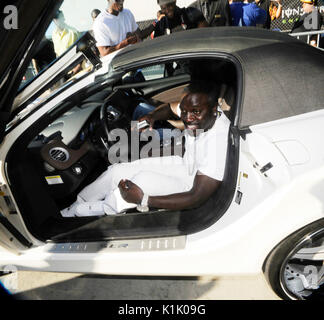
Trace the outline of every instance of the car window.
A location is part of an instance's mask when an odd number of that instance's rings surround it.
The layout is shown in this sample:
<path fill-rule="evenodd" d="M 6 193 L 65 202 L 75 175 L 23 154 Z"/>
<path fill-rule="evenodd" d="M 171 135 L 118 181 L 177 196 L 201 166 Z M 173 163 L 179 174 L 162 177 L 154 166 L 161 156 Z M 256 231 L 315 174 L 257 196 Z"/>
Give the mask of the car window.
<path fill-rule="evenodd" d="M 137 79 L 141 79 L 146 81 L 153 80 L 162 79 L 173 76 L 178 75 L 189 73 L 189 69 L 186 63 L 187 62 L 179 61 L 170 62 L 170 63 L 154 65 L 140 68 L 139 70 L 138 68 L 134 74 L 137 76 Z M 138 81 L 133 81 L 136 82 L 140 82 Z"/>
<path fill-rule="evenodd" d="M 142 68 L 141 71 L 146 81 L 151 80 L 160 79 L 164 78 L 165 72 L 165 65 L 163 64 L 159 64 L 161 65 L 155 65 Z"/>
<path fill-rule="evenodd" d="M 33 57 L 21 82 L 20 87 L 21 88 L 29 82 L 56 59 L 63 55 L 85 32 L 90 31 L 91 34 L 92 26 L 94 21 L 91 14 L 94 9 L 98 6 L 100 11 L 105 9 L 105 5 L 104 1 L 95 0 L 90 2 L 86 0 L 65 0 L 59 9 L 56 13 L 54 18 L 50 24 L 41 42 L 35 50 Z"/>

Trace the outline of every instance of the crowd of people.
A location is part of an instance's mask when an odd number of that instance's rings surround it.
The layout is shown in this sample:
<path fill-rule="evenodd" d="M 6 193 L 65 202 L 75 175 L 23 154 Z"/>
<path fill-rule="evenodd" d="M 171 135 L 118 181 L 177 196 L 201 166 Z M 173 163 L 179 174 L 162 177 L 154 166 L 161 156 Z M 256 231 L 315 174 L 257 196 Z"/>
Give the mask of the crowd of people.
<path fill-rule="evenodd" d="M 90 32 L 96 40 L 99 53 L 103 56 L 120 49 L 148 38 L 154 38 L 164 35 L 195 28 L 226 26 L 255 26 L 270 29 L 272 21 L 281 17 L 283 6 L 282 0 L 196 0 L 187 7 L 180 8 L 175 0 L 156 0 L 160 8 L 156 18 L 151 25 L 141 30 L 138 25 L 132 12 L 124 7 L 124 0 L 107 0 L 108 4 L 106 10 L 93 9 L 90 14 L 93 21 L 93 28 Z M 36 74 L 40 71 L 57 57 L 64 53 L 81 35 L 76 29 L 66 24 L 63 12 L 58 10 L 53 20 L 55 25 L 51 40 L 44 38 L 33 59 L 33 67 Z M 293 25 L 291 33 L 320 30 L 323 23 L 323 19 L 317 7 L 318 0 L 300 0 L 304 14 Z M 314 35 L 309 43 L 314 46 L 322 46 Z M 80 72 L 80 65 L 72 73 Z M 303 37 L 302 40 L 306 41 L 308 37 Z"/>
<path fill-rule="evenodd" d="M 124 8 L 124 0 L 108 0 L 108 7 L 106 11 L 100 13 L 94 23 L 93 31 L 101 56 L 104 56 L 114 51 L 142 40 L 150 35 L 153 38 L 189 29 L 204 27 L 231 26 L 258 26 L 269 30 L 272 21 L 281 17 L 283 5 L 281 0 L 196 0 L 189 6 L 185 8 L 177 7 L 177 0 L 156 0 L 161 9 L 157 12 L 157 19 L 148 27 L 142 30 L 139 29 L 134 17 L 130 10 Z M 317 7 L 317 0 L 300 0 L 305 14 L 296 21 L 291 32 L 313 31 L 321 29 L 322 19 Z M 305 17 L 315 12 L 317 16 L 317 25 L 310 25 L 310 28 L 305 29 Z M 314 41 L 310 44 L 317 45 Z"/>
<path fill-rule="evenodd" d="M 318 0 L 301 0 L 303 10 L 305 14 L 296 21 L 292 29 L 291 33 L 299 33 L 308 31 L 313 30 L 313 31 L 321 29 L 323 22 L 322 16 L 317 8 Z M 316 35 L 313 35 L 310 39 L 309 45 L 315 46 L 324 47 L 324 38 L 318 39 Z M 300 40 L 307 41 L 307 36 L 303 36 Z"/>

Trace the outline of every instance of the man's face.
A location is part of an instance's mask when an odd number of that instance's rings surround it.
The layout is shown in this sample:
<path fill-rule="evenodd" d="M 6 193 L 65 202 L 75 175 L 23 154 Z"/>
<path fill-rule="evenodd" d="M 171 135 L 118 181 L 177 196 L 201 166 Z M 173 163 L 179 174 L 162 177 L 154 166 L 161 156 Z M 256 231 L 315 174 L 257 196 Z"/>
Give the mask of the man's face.
<path fill-rule="evenodd" d="M 170 3 L 163 5 L 160 6 L 161 8 L 162 13 L 166 15 L 167 17 L 171 19 L 174 18 L 175 11 L 176 7 L 176 2 L 172 2 L 174 3 Z"/>
<path fill-rule="evenodd" d="M 65 27 L 65 19 L 63 15 L 64 14 L 60 14 L 58 17 L 53 19 L 54 22 L 58 28 L 63 30 Z"/>
<path fill-rule="evenodd" d="M 314 6 L 312 4 L 304 3 L 303 1 L 302 6 L 303 10 L 305 13 L 309 13 L 313 11 Z"/>
<path fill-rule="evenodd" d="M 217 110 L 217 105 L 211 107 L 209 104 L 207 95 L 202 93 L 188 93 L 182 100 L 180 104 L 181 118 L 184 123 L 186 129 L 190 130 L 195 137 L 200 133 L 196 130 L 203 131 L 210 129 L 213 125 L 215 121 L 215 116 L 214 114 Z"/>
<path fill-rule="evenodd" d="M 124 0 L 109 0 L 109 4 L 112 10 L 118 12 L 122 12 L 123 10 L 123 8 Z"/>

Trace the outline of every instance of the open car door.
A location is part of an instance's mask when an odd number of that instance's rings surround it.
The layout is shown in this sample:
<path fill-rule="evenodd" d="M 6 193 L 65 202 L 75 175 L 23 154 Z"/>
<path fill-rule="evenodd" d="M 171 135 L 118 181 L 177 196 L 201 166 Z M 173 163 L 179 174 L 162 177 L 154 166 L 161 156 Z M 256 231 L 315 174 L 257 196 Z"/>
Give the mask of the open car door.
<path fill-rule="evenodd" d="M 15 15 L 17 26 L 2 27 L 0 34 L 0 51 L 6 53 L 1 55 L 0 61 L 0 141 L 2 141 L 7 123 L 10 119 L 11 115 L 13 101 L 30 59 L 33 50 L 38 44 L 55 13 L 63 1 L 45 0 L 37 1 L 37 3 L 24 0 L 1 3 L 0 8 L 1 13 L 3 13 L 1 23 L 10 18 L 10 16 L 5 17 L 5 13 Z M 16 253 L 27 248 L 31 245 L 26 239 L 21 231 L 17 230 L 12 222 L 12 218 L 8 219 L 9 215 L 14 216 L 12 201 L 0 181 L 0 250 L 9 251 L 12 253 Z"/>
<path fill-rule="evenodd" d="M 97 69 L 101 66 L 101 62 L 94 52 L 95 43 L 89 33 L 84 33 L 77 42 L 58 58 L 44 68 L 34 77 L 27 81 L 23 80 L 30 65 L 35 51 L 42 39 L 56 12 L 60 7 L 63 1 L 49 0 L 43 0 L 36 3 L 24 0 L 10 2 L 10 8 L 14 8 L 17 15 L 18 27 L 9 29 L 1 28 L 0 37 L 0 51 L 6 53 L 1 55 L 0 62 L 0 145 L 8 131 L 38 104 L 39 98 L 49 87 L 64 77 L 66 73 L 83 60 L 87 60 L 92 69 Z M 0 159 L 1 170 L 0 175 L 0 247 L 13 253 L 17 253 L 25 250 L 31 246 L 23 227 L 16 223 L 17 215 L 15 204 L 6 184 L 6 165 L 4 159 Z M 0 5 L 1 12 L 7 12 L 5 3 Z M 72 83 L 74 79 L 63 85 L 66 86 Z"/>

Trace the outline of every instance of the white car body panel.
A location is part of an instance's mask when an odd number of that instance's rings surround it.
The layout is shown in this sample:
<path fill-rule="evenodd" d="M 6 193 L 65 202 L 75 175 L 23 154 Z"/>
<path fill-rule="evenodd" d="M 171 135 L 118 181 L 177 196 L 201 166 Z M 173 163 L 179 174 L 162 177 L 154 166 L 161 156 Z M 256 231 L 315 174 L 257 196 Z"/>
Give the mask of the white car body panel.
<path fill-rule="evenodd" d="M 222 219 L 213 226 L 199 233 L 188 236 L 185 249 L 179 250 L 132 252 L 123 251 L 115 252 L 106 251 L 95 253 L 60 253 L 54 254 L 47 251 L 51 248 L 50 244 L 27 250 L 17 257 L 11 254 L 1 254 L 1 265 L 13 264 L 19 268 L 24 269 L 64 272 L 77 272 L 110 274 L 165 275 L 224 275 L 237 274 L 238 266 L 241 274 L 256 274 L 261 272 L 262 265 L 270 250 L 288 234 L 305 225 L 323 217 L 323 200 L 314 201 L 312 193 L 314 186 L 324 185 L 324 168 L 314 171 L 311 175 L 303 176 L 296 180 L 288 187 L 284 188 L 274 196 L 268 199 L 252 210 L 244 217 L 237 220 L 222 230 L 215 230 L 223 223 Z M 305 216 L 305 207 L 307 207 L 309 215 Z M 131 262 L 132 269 L 128 268 Z M 270 231 L 269 226 L 274 226 Z"/>

